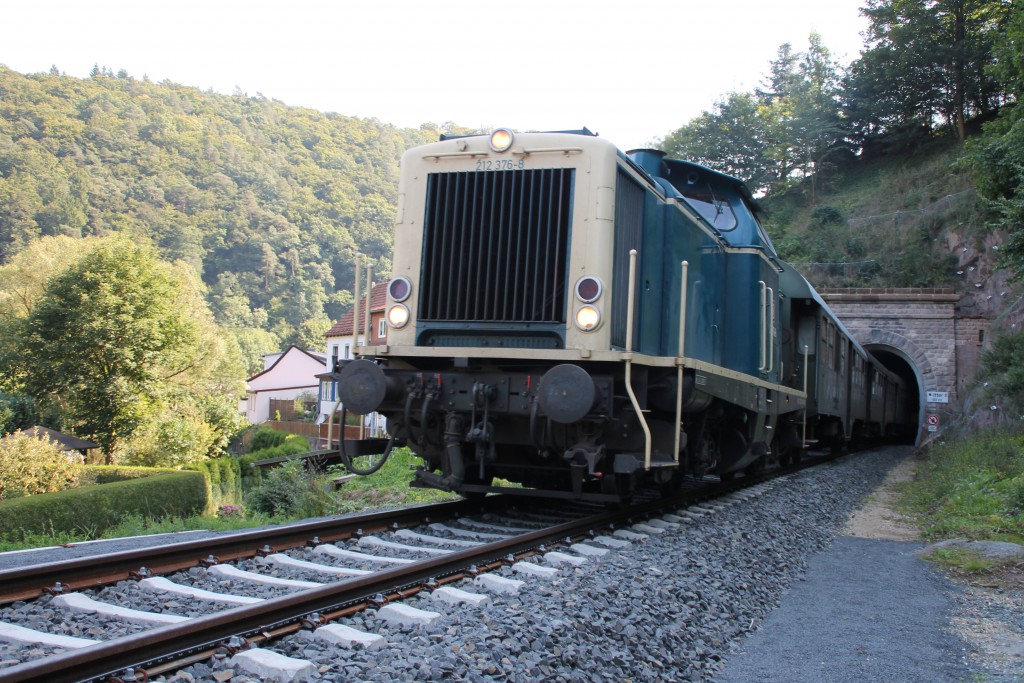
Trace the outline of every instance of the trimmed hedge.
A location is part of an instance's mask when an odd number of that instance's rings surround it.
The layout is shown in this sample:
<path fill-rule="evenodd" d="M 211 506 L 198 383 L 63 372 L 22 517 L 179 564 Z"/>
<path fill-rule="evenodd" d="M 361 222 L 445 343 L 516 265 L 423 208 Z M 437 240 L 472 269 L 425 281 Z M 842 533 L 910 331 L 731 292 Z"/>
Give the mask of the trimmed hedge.
<path fill-rule="evenodd" d="M 240 505 L 242 501 L 243 489 L 243 474 L 239 459 L 232 457 L 223 457 L 206 460 L 197 463 L 192 467 L 204 475 L 207 495 L 207 505 L 205 510 L 206 514 L 214 514 L 222 504 Z"/>
<path fill-rule="evenodd" d="M 80 478 L 79 487 L 125 481 L 152 476 L 173 473 L 181 470 L 171 468 L 133 467 L 124 466 L 92 465 L 85 465 Z"/>
<path fill-rule="evenodd" d="M 201 473 L 194 471 L 173 471 L 173 473 L 68 490 L 49 494 L 24 497 L 0 502 L 0 536 L 22 531 L 30 533 L 44 533 L 76 531 L 91 536 L 97 535 L 121 522 L 126 516 L 133 515 L 157 519 L 165 517 L 187 517 L 201 514 L 208 506 L 207 478 Z"/>

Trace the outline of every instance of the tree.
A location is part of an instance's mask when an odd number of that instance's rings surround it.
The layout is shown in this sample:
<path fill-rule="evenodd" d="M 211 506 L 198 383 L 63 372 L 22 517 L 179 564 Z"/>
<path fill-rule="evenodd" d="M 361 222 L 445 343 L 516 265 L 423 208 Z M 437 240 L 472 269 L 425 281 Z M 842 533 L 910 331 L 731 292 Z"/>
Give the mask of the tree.
<path fill-rule="evenodd" d="M 862 12 L 869 20 L 866 49 L 851 71 L 850 90 L 862 96 L 848 106 L 856 118 L 876 120 L 871 123 L 885 130 L 894 130 L 916 123 L 928 126 L 943 124 L 950 126 L 961 141 L 965 138 L 967 118 L 991 111 L 999 102 L 1001 95 L 998 83 L 987 69 L 994 61 L 992 45 L 1012 4 L 1009 0 L 867 0 Z M 882 116 L 867 113 L 882 108 Z M 864 98 L 873 94 L 875 99 Z"/>
<path fill-rule="evenodd" d="M 712 111 L 705 111 L 700 116 L 668 135 L 660 145 L 661 149 L 671 156 L 696 162 L 740 178 L 757 189 L 766 186 L 777 180 L 777 172 L 767 163 L 766 154 L 770 144 L 768 127 L 755 98 L 750 94 L 733 92 L 717 102 Z"/>
<path fill-rule="evenodd" d="M 998 77 L 1017 103 L 1003 108 L 998 118 L 984 126 L 984 135 L 968 142 L 966 162 L 971 171 L 979 192 L 990 204 L 992 227 L 1009 231 L 1009 237 L 1001 252 L 1001 265 L 1010 269 L 1014 278 L 1018 280 L 1024 279 L 1024 150 L 1024 111 L 1020 104 L 1024 91 L 1024 9 L 1014 8 L 1004 25 L 1004 31 L 994 44 L 994 51 L 998 59 L 990 72 Z"/>
<path fill-rule="evenodd" d="M 159 261 L 151 248 L 134 244 L 123 237 L 104 241 L 74 265 L 52 279 L 23 324 L 21 363 L 23 367 L 25 388 L 40 404 L 58 404 L 64 409 L 68 423 L 100 443 L 108 464 L 117 445 L 138 428 L 159 398 L 165 383 L 195 363 L 201 336 L 193 311 L 182 305 L 189 298 L 182 296 L 186 288 L 168 265 Z"/>
<path fill-rule="evenodd" d="M 697 118 L 666 137 L 660 148 L 672 155 L 695 161 L 740 178 L 757 190 L 783 190 L 792 178 L 814 177 L 823 162 L 836 152 L 849 147 L 845 140 L 848 132 L 840 113 L 839 97 L 840 87 L 839 67 L 817 34 L 810 34 L 808 51 L 796 54 L 788 43 L 781 46 L 764 82 L 754 93 L 731 93 Z"/>

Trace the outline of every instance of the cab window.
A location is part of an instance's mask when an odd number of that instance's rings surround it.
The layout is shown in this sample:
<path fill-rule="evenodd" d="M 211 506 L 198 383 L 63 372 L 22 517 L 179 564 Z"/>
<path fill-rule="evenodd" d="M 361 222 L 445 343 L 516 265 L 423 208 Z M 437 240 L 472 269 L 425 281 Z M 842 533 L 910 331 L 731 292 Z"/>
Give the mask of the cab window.
<path fill-rule="evenodd" d="M 716 193 L 709 183 L 697 181 L 693 182 L 681 183 L 675 187 L 681 194 L 688 205 L 700 214 L 708 223 L 721 232 L 731 231 L 737 227 L 738 221 L 736 216 L 728 202 L 728 198 L 724 192 Z"/>

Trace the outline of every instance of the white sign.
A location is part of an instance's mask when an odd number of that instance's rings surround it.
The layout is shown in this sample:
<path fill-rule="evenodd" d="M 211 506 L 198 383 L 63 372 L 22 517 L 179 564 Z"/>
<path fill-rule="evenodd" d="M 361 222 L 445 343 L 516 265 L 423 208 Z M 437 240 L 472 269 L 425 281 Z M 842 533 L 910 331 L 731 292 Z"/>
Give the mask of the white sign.
<path fill-rule="evenodd" d="M 937 426 L 933 425 L 929 425 L 927 428 L 928 433 L 929 432 L 937 432 Z"/>
<path fill-rule="evenodd" d="M 944 404 L 948 403 L 948 392 L 928 391 L 926 394 L 926 401 L 929 403 L 940 403 Z"/>

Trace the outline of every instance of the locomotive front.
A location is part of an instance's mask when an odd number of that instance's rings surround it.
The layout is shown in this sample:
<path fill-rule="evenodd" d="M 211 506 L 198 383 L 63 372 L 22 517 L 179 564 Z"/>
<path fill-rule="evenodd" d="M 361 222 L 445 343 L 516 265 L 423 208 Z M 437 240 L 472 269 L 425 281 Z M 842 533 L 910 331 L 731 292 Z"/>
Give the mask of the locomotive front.
<path fill-rule="evenodd" d="M 628 255 L 616 241 L 616 215 L 632 208 L 615 191 L 625 172 L 633 175 L 632 183 L 646 182 L 613 145 L 586 132 L 516 134 L 501 128 L 486 136 L 452 138 L 408 151 L 403 157 L 394 245 L 393 277 L 388 286 L 386 346 L 360 347 L 360 358 L 343 365 L 338 376 L 339 396 L 348 411 L 363 414 L 375 411 L 385 414 L 391 431 L 427 463 L 418 473 L 418 484 L 466 493 L 487 491 L 494 475 L 546 490 L 615 492 L 616 459 L 611 452 L 643 451 L 644 430 L 637 411 L 629 409 L 622 362 L 629 306 L 627 289 Z"/>

